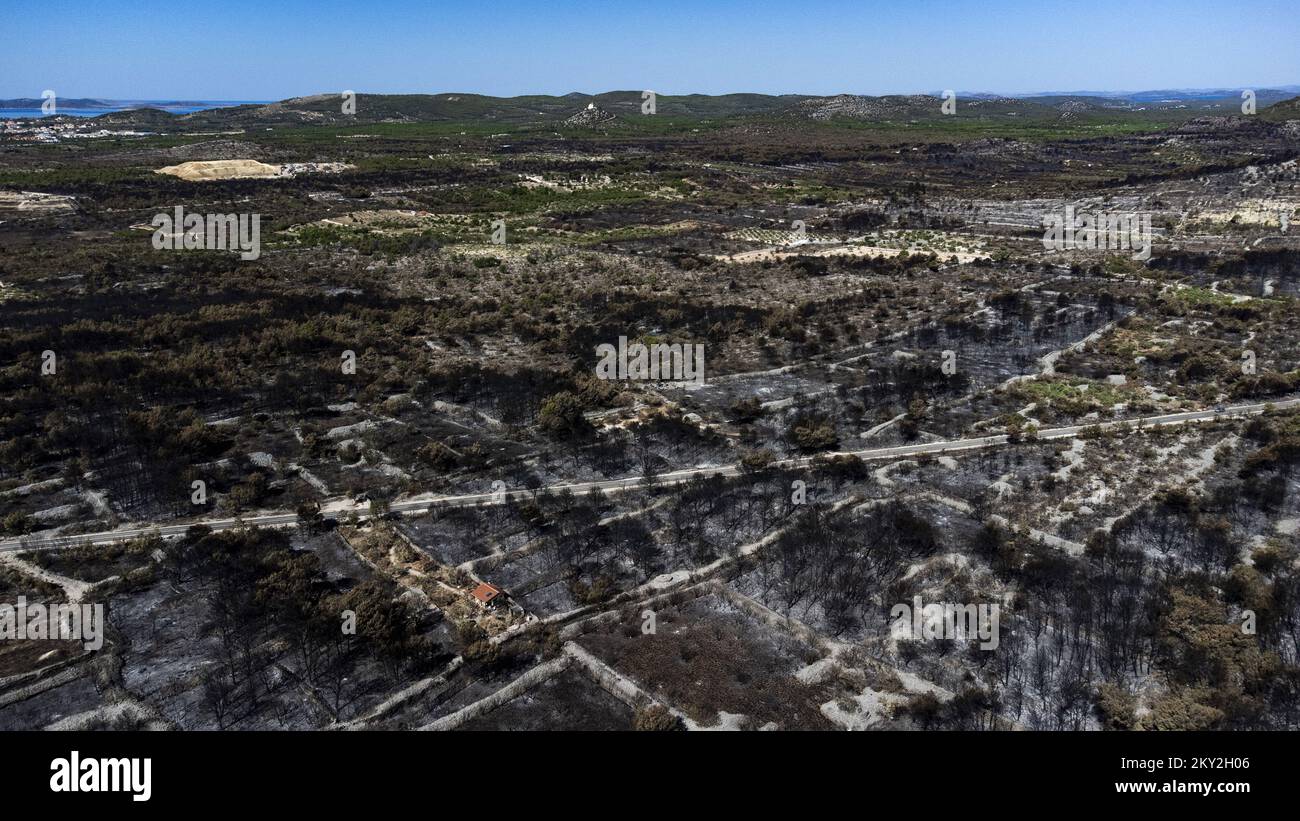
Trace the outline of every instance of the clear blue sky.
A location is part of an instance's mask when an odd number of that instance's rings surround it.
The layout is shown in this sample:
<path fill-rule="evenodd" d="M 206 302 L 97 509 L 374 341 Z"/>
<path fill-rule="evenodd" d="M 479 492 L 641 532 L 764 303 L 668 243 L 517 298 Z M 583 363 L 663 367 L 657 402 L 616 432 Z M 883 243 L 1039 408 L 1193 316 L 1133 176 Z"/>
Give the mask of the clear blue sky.
<path fill-rule="evenodd" d="M 268 99 L 345 90 L 398 93 L 477 92 L 498 95 L 649 88 L 662 93 L 904 93 L 947 89 L 1016 93 L 1049 90 L 1135 90 L 1176 87 L 1259 87 L 1300 83 L 1300 14 L 1295 0 L 1088 1 L 1063 3 L 992 0 L 983 2 L 782 0 L 778 2 L 604 0 L 593 2 L 503 0 L 345 3 L 334 0 L 210 0 L 146 3 L 117 0 L 0 0 L 0 97 L 37 97 L 48 87 L 63 97 L 162 99 Z"/>

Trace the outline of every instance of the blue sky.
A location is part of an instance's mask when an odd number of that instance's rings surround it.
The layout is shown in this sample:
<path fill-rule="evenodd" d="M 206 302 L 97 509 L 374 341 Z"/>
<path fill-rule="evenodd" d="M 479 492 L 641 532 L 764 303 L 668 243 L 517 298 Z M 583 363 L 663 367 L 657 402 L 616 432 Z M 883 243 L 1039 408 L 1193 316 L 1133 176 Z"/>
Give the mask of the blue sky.
<path fill-rule="evenodd" d="M 432 93 L 458 91 L 505 95 L 648 88 L 663 93 L 906 93 L 946 89 L 1016 93 L 1049 90 L 1135 90 L 1176 87 L 1260 87 L 1300 83 L 1300 15 L 1293 0 L 1075 2 L 1053 3 L 994 0 L 979 2 L 782 0 L 777 2 L 607 0 L 603 2 L 527 2 L 504 0 L 345 3 L 332 0 L 222 0 L 149 4 L 104 0 L 5 0 L 0 33 L 0 97 L 37 97 L 48 87 L 63 97 L 162 99 L 275 99 L 320 92 Z"/>

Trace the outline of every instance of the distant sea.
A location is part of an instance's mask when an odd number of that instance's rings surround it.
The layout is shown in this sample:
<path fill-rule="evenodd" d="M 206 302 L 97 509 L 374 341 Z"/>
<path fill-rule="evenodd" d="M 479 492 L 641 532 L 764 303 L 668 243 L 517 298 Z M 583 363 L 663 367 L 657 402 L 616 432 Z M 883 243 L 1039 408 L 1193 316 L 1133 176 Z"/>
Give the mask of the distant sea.
<path fill-rule="evenodd" d="M 182 114 L 217 108 L 249 104 L 262 104 L 266 101 L 195 101 L 179 104 L 167 101 L 124 101 L 94 108 L 73 108 L 58 106 L 55 113 L 59 115 L 83 117 L 93 117 L 109 113 L 127 110 L 152 107 L 174 114 Z M 39 107 L 34 108 L 0 108 L 0 119 L 35 118 L 45 116 Z"/>

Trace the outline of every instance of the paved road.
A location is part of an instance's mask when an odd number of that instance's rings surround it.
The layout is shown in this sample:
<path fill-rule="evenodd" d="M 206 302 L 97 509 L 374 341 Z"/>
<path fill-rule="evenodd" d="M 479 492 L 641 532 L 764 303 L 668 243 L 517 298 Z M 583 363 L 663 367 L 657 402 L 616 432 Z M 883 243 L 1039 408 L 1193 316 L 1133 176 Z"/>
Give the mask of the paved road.
<path fill-rule="evenodd" d="M 203 524 L 216 531 L 247 526 L 296 526 L 298 519 L 296 513 L 281 512 L 247 517 L 196 520 L 179 524 L 137 526 L 89 534 L 0 540 L 0 552 L 51 549 L 80 545 L 103 545 L 155 533 L 164 537 L 180 537 L 194 524 Z M 1219 418 L 1241 418 L 1261 414 L 1269 407 L 1282 409 L 1300 406 L 1300 396 L 1274 402 L 1237 405 L 1215 410 L 1185 412 L 1098 423 L 1094 425 L 1106 431 L 1124 427 L 1150 427 L 1182 424 Z M 1009 440 L 1005 434 L 990 436 L 821 454 L 820 458 L 851 455 L 866 461 L 891 460 L 910 456 L 960 452 L 1004 445 Z M 513 492 L 422 496 L 392 503 L 390 511 L 401 514 L 422 513 L 436 507 L 460 508 L 503 503 L 507 497 L 526 498 L 532 491 Z M 551 485 L 544 489 L 554 492 L 569 490 L 576 495 L 637 489 L 644 484 L 640 477 Z M 680 484 L 698 476 L 737 476 L 741 471 L 737 464 L 690 468 L 658 474 L 656 481 L 662 485 Z M 369 517 L 368 507 L 343 499 L 333 499 L 322 505 L 322 512 L 328 516 L 356 513 L 361 519 Z M 1039 440 L 1075 438 L 1090 424 L 1038 430 Z M 807 468 L 817 457 L 801 457 L 776 461 L 775 466 L 787 468 Z"/>

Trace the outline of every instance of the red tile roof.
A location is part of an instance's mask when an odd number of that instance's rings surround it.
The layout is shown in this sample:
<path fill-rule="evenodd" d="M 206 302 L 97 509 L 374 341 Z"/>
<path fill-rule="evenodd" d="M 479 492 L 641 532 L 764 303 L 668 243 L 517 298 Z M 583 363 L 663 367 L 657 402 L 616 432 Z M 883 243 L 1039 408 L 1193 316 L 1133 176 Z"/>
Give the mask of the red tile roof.
<path fill-rule="evenodd" d="M 486 604 L 490 602 L 502 592 L 499 589 L 487 583 L 482 583 L 471 593 L 475 598 L 482 603 Z"/>

